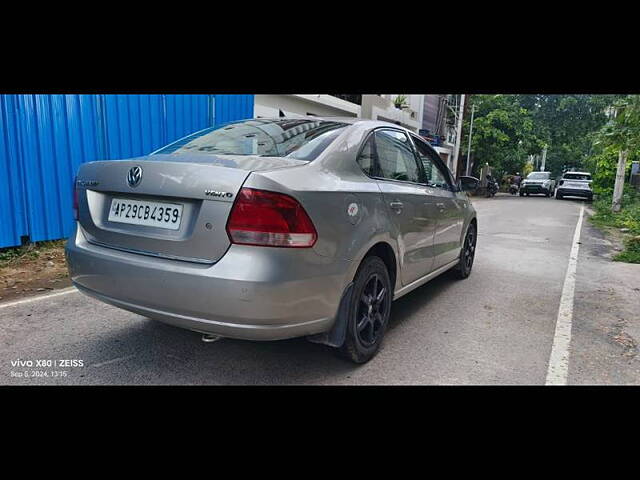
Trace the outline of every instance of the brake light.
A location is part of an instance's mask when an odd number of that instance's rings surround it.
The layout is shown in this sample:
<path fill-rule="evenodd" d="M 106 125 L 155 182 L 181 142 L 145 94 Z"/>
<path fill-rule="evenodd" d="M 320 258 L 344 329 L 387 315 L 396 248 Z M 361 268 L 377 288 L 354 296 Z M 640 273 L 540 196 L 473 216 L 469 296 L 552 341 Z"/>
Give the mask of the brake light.
<path fill-rule="evenodd" d="M 79 213 L 79 205 L 78 196 L 77 181 L 77 177 L 74 178 L 73 187 L 73 208 L 74 220 L 78 221 Z"/>
<path fill-rule="evenodd" d="M 239 193 L 232 208 L 227 225 L 227 232 L 232 243 L 250 245 L 284 247 L 312 247 L 317 239 L 317 234 L 313 223 L 300 203 L 290 196 L 279 193 L 249 188 L 242 188 Z"/>

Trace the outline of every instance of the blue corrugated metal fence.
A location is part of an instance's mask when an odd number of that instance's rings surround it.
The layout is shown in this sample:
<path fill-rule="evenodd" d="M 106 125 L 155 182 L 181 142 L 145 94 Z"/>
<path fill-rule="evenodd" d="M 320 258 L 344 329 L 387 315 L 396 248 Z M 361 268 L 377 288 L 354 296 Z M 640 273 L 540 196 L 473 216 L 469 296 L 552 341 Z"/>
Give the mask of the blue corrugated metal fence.
<path fill-rule="evenodd" d="M 72 209 L 72 186 L 74 175 L 81 163 L 101 159 L 116 159 L 145 155 L 183 136 L 206 127 L 253 116 L 253 95 L 0 95 L 0 247 L 20 245 L 22 240 L 27 237 L 32 241 L 50 240 L 68 237 L 73 228 Z"/>
<path fill-rule="evenodd" d="M 217 95 L 215 101 L 215 113 L 216 125 L 226 123 L 241 118 L 249 118 L 253 117 L 254 105 L 254 95 Z"/>

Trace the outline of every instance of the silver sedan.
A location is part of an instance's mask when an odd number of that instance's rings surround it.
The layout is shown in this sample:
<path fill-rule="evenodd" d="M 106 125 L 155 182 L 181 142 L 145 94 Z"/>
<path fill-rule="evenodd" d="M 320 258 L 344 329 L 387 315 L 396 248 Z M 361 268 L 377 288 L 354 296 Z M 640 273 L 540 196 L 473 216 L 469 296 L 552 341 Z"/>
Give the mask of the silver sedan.
<path fill-rule="evenodd" d="M 76 231 L 65 248 L 72 281 L 79 290 L 106 303 L 183 328 L 217 336 L 254 340 L 272 340 L 303 336 L 331 346 L 356 363 L 366 362 L 377 353 L 389 321 L 391 302 L 451 268 L 459 278 L 467 278 L 473 265 L 477 234 L 476 214 L 467 196 L 438 155 L 423 139 L 402 127 L 384 122 L 353 119 L 307 117 L 245 120 L 194 133 L 144 157 L 121 160 L 88 162 L 80 167 L 75 184 Z"/>

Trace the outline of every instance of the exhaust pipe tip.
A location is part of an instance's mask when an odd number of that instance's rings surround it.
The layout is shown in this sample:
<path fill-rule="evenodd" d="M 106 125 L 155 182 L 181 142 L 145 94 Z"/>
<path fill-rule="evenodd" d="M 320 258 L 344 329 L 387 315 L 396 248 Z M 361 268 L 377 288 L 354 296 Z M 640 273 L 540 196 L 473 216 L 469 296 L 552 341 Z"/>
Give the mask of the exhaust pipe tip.
<path fill-rule="evenodd" d="M 202 341 L 206 343 L 212 343 L 217 341 L 223 338 L 222 336 L 210 334 L 203 334 L 201 338 Z"/>

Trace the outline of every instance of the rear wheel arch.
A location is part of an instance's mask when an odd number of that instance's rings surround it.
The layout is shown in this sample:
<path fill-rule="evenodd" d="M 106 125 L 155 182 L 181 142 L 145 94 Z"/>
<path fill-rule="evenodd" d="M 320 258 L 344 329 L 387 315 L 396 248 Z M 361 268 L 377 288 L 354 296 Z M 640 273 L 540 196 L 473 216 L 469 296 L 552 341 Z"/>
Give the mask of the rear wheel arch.
<path fill-rule="evenodd" d="M 384 241 L 379 241 L 367 249 L 357 263 L 355 261 L 352 271 L 350 271 L 348 276 L 349 282 L 345 287 L 339 306 L 333 327 L 327 332 L 309 337 L 307 337 L 311 342 L 323 344 L 334 347 L 341 347 L 345 341 L 351 297 L 355 280 L 362 266 L 369 257 L 378 257 L 385 265 L 387 269 L 391 286 L 391 301 L 395 291 L 398 265 L 397 264 L 397 258 L 393 249 L 390 244 Z"/>
<path fill-rule="evenodd" d="M 353 282 L 353 289 L 347 312 L 343 319 L 345 333 L 343 342 L 337 352 L 354 363 L 365 363 L 375 356 L 381 345 L 388 322 L 390 314 L 393 289 L 388 267 L 379 255 L 366 255 L 362 261 Z"/>
<path fill-rule="evenodd" d="M 358 264 L 361 265 L 365 259 L 371 256 L 377 256 L 384 262 L 387 268 L 391 282 L 392 287 L 395 288 L 397 276 L 397 259 L 393 249 L 387 242 L 378 242 L 369 249 Z"/>

